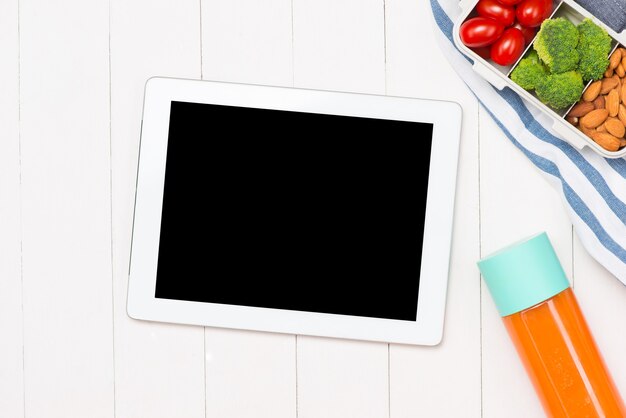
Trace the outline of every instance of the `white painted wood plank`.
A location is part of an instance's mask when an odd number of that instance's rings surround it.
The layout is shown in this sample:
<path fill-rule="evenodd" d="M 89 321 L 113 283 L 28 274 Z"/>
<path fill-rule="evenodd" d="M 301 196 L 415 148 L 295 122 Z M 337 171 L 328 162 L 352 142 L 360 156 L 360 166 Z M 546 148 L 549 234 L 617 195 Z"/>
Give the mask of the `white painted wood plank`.
<path fill-rule="evenodd" d="M 296 360 L 295 337 L 291 335 L 274 334 L 206 328 L 206 383 L 207 417 L 256 417 L 291 418 L 296 416 Z M 274 0 L 261 2 L 253 0 L 203 0 L 202 5 L 202 31 L 203 79 L 274 85 L 291 86 L 293 82 L 292 61 L 291 0 Z"/>
<path fill-rule="evenodd" d="M 23 344 L 21 268 L 20 183 L 19 126 L 19 77 L 18 2 L 13 0 L 0 3 L 0 51 L 3 51 L 3 58 L 0 63 L 0 138 L 0 213 L 0 333 L 2 342 L 0 344 L 0 416 L 13 417 L 23 417 L 24 394 L 23 389 Z"/>
<path fill-rule="evenodd" d="M 553 189 L 526 157 L 514 147 L 485 112 L 481 112 L 480 120 L 481 144 L 480 163 L 481 167 L 480 186 L 482 257 L 487 255 L 507 245 L 538 232 L 546 230 L 569 278 L 572 278 L 572 238 L 571 225 L 557 191 Z M 524 418 L 544 416 L 541 406 L 497 312 L 487 288 L 483 283 L 482 295 L 483 416 L 487 418 L 496 417 Z"/>
<path fill-rule="evenodd" d="M 299 87 L 384 94 L 385 90 L 384 41 L 384 12 L 382 0 L 354 0 L 337 2 L 329 0 L 317 1 L 293 0 L 294 53 L 294 86 Z M 363 418 L 388 416 L 389 401 L 388 390 L 388 345 L 384 344 L 306 337 L 298 337 L 297 351 L 298 367 L 298 414 L 299 418 L 320 417 L 356 417 Z"/>
<path fill-rule="evenodd" d="M 435 40 L 429 3 L 410 0 L 386 1 L 386 31 L 387 95 L 408 96 L 460 102 L 463 108 L 463 120 L 453 239 L 444 336 L 442 343 L 436 347 L 418 347 L 390 345 L 390 418 L 429 417 L 479 417 L 481 412 L 480 327 L 480 276 L 475 264 L 479 257 L 478 103 L 441 53 Z M 426 56 L 429 65 L 423 65 Z"/>
<path fill-rule="evenodd" d="M 54 2 L 35 0 L 20 3 L 21 63 L 21 113 L 24 337 L 26 417 L 111 417 L 113 413 L 113 370 L 111 264 L 108 61 L 108 6 L 107 2 L 68 0 Z"/>
<path fill-rule="evenodd" d="M 291 0 L 273 0 L 269 1 L 247 0 L 202 0 L 202 26 L 203 78 L 207 80 L 230 81 L 245 83 L 292 86 L 292 53 Z"/>
<path fill-rule="evenodd" d="M 223 329 L 207 329 L 206 343 L 207 403 L 207 417 L 269 418 L 280 417 L 295 417 L 296 407 L 295 365 L 296 361 L 293 337 L 276 334 Z"/>
<path fill-rule="evenodd" d="M 111 129 L 113 206 L 114 284 L 116 417 L 205 417 L 203 328 L 152 323 L 132 320 L 126 314 L 127 279 L 131 236 L 143 92 L 145 80 L 154 75 L 188 78 L 200 78 L 200 2 L 180 2 L 173 0 L 151 0 L 135 1 L 111 0 L 111 86 L 112 102 Z"/>
<path fill-rule="evenodd" d="M 384 9 L 382 0 L 346 0 L 342 1 L 324 0 L 313 1 L 307 0 L 293 0 L 294 83 L 296 87 L 384 94 L 385 90 L 384 39 Z"/>
<path fill-rule="evenodd" d="M 626 328 L 623 321 L 626 316 L 626 287 L 587 253 L 576 235 L 574 241 L 574 270 L 575 292 L 589 326 L 609 370 L 623 398 L 626 398 L 626 362 L 623 357 L 626 352 Z"/>
<path fill-rule="evenodd" d="M 388 344 L 299 336 L 297 356 L 298 384 L 298 418 L 348 418 L 387 417 L 389 412 L 388 393 L 389 389 L 388 374 Z"/>

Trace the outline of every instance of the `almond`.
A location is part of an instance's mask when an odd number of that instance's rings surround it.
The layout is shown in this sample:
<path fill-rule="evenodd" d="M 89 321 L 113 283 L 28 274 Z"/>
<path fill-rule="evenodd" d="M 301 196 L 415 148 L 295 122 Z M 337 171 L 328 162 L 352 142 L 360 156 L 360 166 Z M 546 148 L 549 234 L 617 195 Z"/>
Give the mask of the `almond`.
<path fill-rule="evenodd" d="M 620 49 L 618 49 L 612 54 L 611 55 L 609 61 L 609 68 L 613 69 L 617 68 L 621 61 L 622 57 L 622 53 Z"/>
<path fill-rule="evenodd" d="M 610 68 L 605 71 L 604 76 L 605 78 L 609 78 L 613 76 L 614 72 L 614 70 Z"/>
<path fill-rule="evenodd" d="M 599 96 L 592 102 L 596 110 L 597 109 L 604 109 L 605 107 L 605 100 L 604 96 Z"/>
<path fill-rule="evenodd" d="M 606 128 L 605 124 L 603 124 L 601 125 L 594 130 L 597 132 L 607 132 L 607 128 Z"/>
<path fill-rule="evenodd" d="M 626 139 L 621 139 L 620 147 L 626 147 Z"/>
<path fill-rule="evenodd" d="M 619 109 L 620 99 L 617 87 L 609 92 L 606 98 L 606 108 L 608 111 L 610 116 L 617 116 Z"/>
<path fill-rule="evenodd" d="M 621 78 L 616 74 L 615 74 L 611 77 L 616 80 L 617 84 L 616 88 L 617 87 L 621 88 L 622 83 L 621 82 Z"/>
<path fill-rule="evenodd" d="M 594 104 L 590 102 L 581 101 L 572 108 L 568 114 L 569 117 L 578 117 L 578 118 L 583 116 L 595 109 Z"/>
<path fill-rule="evenodd" d="M 611 151 L 617 151 L 620 147 L 621 143 L 620 139 L 619 139 L 612 135 L 608 133 L 600 132 L 594 132 L 591 136 L 593 140 L 606 150 Z"/>
<path fill-rule="evenodd" d="M 597 109 L 590 112 L 583 117 L 579 119 L 579 124 L 586 128 L 595 128 L 599 126 L 604 123 L 608 116 L 609 115 L 609 111 L 605 109 Z"/>
<path fill-rule="evenodd" d="M 608 118 L 604 125 L 608 133 L 618 138 L 622 138 L 626 132 L 626 127 L 621 123 L 619 119 L 615 118 Z"/>
<path fill-rule="evenodd" d="M 595 129 L 587 128 L 583 126 L 579 126 L 579 128 L 583 133 L 589 137 L 591 137 L 592 134 L 596 132 Z"/>
<path fill-rule="evenodd" d="M 624 68 L 621 63 L 616 67 L 615 71 L 618 76 L 622 78 L 626 75 L 626 72 Z"/>
<path fill-rule="evenodd" d="M 585 91 L 582 96 L 585 101 L 591 102 L 595 100 L 598 96 L 600 93 L 602 86 L 602 82 L 603 81 L 599 80 L 590 84 Z"/>
<path fill-rule="evenodd" d="M 620 91 L 620 98 L 622 103 L 626 104 L 626 83 L 623 84 Z"/>
<path fill-rule="evenodd" d="M 612 90 L 619 85 L 619 80 L 615 78 L 606 78 L 601 81 L 601 85 L 600 94 L 606 94 L 610 92 Z"/>
<path fill-rule="evenodd" d="M 624 48 L 621 48 L 622 52 L 622 64 L 626 69 L 626 54 Z"/>
<path fill-rule="evenodd" d="M 578 117 L 572 116 L 568 116 L 565 118 L 567 122 L 574 126 L 577 126 L 578 122 Z"/>
<path fill-rule="evenodd" d="M 626 107 L 622 104 L 621 103 L 618 113 L 618 117 L 621 122 L 626 126 Z"/>

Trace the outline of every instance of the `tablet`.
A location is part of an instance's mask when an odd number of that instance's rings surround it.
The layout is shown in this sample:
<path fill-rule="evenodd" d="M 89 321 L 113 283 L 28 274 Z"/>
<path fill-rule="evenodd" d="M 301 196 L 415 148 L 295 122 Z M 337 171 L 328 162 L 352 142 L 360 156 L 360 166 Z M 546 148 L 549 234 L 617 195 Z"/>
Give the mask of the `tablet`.
<path fill-rule="evenodd" d="M 413 344 L 438 344 L 442 335 L 452 228 L 461 117 L 461 108 L 455 103 L 392 97 L 189 80 L 153 78 L 146 83 L 137 185 L 128 294 L 128 315 L 137 319 L 265 331 Z"/>

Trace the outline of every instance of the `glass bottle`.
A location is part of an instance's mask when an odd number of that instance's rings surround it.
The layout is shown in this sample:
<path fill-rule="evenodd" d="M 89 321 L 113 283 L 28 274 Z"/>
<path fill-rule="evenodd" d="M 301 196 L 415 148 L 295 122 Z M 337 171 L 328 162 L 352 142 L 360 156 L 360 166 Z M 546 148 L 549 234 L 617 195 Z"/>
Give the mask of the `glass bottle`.
<path fill-rule="evenodd" d="M 478 265 L 511 338 L 548 416 L 553 417 L 626 417 L 626 408 L 613 382 L 597 347 L 560 263 L 546 234 L 542 233 L 499 251 L 481 260 Z"/>

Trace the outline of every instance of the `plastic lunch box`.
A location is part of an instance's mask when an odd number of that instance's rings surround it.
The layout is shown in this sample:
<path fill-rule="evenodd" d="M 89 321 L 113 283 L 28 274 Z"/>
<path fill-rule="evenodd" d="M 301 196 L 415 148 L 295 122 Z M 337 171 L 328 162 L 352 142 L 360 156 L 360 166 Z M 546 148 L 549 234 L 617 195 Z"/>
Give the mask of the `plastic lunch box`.
<path fill-rule="evenodd" d="M 553 130 L 569 143 L 578 149 L 589 147 L 599 154 L 607 158 L 621 158 L 626 156 L 626 148 L 613 152 L 607 151 L 565 120 L 565 116 L 569 111 L 571 107 L 558 113 L 543 103 L 531 92 L 525 90 L 512 81 L 509 77 L 511 72 L 532 46 L 534 41 L 528 45 L 518 61 L 511 66 L 503 67 L 482 58 L 461 42 L 459 31 L 461 24 L 467 19 L 477 14 L 474 10 L 478 0 L 464 0 L 459 3 L 463 11 L 460 17 L 455 23 L 453 31 L 453 39 L 458 49 L 474 61 L 473 70 L 499 90 L 508 87 L 549 116 L 554 120 Z M 554 1 L 554 9 L 551 17 L 565 17 L 576 25 L 587 17 L 606 30 L 613 40 L 612 53 L 620 44 L 626 46 L 626 31 L 618 34 L 578 4 L 572 0 Z M 589 85 L 591 81 L 585 86 L 585 90 Z"/>

